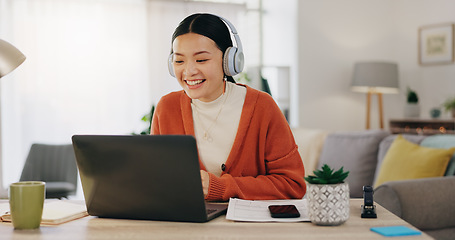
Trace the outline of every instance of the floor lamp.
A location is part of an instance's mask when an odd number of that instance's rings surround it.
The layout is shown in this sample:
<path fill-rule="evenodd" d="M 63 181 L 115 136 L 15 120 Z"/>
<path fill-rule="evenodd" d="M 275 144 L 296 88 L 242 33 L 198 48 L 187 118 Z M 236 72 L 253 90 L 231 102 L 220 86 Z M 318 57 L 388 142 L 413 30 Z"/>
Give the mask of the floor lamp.
<path fill-rule="evenodd" d="M 354 71 L 351 86 L 352 91 L 367 93 L 366 125 L 366 129 L 370 129 L 370 115 L 371 95 L 377 95 L 378 101 L 379 120 L 380 128 L 384 129 L 383 114 L 382 94 L 394 93 L 398 93 L 398 66 L 396 63 L 382 62 L 357 62 L 354 67 Z"/>
<path fill-rule="evenodd" d="M 1 39 L 0 40 L 0 78 L 4 77 L 7 74 L 12 71 L 24 62 L 26 57 L 19 50 L 9 43 Z M 6 198 L 8 195 L 6 190 L 3 186 L 3 179 L 2 160 L 2 156 L 1 125 L 1 105 L 0 108 L 0 198 Z"/>

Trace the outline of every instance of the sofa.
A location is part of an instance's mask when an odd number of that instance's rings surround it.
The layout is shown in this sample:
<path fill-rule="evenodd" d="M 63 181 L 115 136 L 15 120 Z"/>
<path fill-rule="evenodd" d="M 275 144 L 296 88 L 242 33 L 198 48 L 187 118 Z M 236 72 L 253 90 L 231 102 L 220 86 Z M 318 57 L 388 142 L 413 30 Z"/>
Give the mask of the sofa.
<path fill-rule="evenodd" d="M 342 167 L 350 172 L 347 179 L 350 189 L 351 198 L 363 198 L 363 186 L 367 185 L 374 186 L 374 198 L 375 202 L 436 239 L 454 239 L 455 233 L 455 135 L 436 135 L 428 136 L 420 135 L 392 134 L 388 131 L 382 130 L 371 130 L 344 132 L 330 132 L 322 130 L 295 128 L 293 133 L 305 166 L 306 175 L 311 174 L 313 170 L 318 169 L 325 163 L 336 170 Z"/>

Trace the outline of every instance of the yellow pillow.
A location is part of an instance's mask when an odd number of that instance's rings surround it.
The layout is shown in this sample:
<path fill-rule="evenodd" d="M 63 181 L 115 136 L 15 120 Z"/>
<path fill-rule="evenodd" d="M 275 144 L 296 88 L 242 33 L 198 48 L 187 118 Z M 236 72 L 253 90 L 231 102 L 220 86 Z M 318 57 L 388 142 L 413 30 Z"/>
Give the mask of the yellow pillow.
<path fill-rule="evenodd" d="M 385 182 L 391 181 L 432 177 L 443 176 L 445 172 L 450 159 L 455 152 L 455 148 L 445 149 L 423 147 L 417 144 L 408 141 L 400 135 L 398 135 L 391 145 L 385 156 L 376 180 L 375 187 L 377 187 Z"/>

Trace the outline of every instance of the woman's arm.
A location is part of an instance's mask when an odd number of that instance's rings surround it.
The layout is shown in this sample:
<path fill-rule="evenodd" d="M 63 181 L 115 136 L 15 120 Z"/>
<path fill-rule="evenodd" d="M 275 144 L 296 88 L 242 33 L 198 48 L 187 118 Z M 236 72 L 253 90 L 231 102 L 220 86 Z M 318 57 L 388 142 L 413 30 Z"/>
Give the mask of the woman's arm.
<path fill-rule="evenodd" d="M 236 197 L 244 199 L 279 199 L 302 198 L 306 191 L 306 185 L 304 179 L 304 167 L 289 125 L 278 107 L 272 98 L 264 93 L 259 95 L 255 104 L 251 119 L 241 121 L 241 124 L 248 124 L 244 135 L 242 135 L 242 126 L 239 126 L 239 134 L 243 136 L 243 139 L 236 139 L 239 143 L 234 143 L 230 156 L 226 164 L 226 169 L 220 177 L 214 175 L 209 172 L 209 184 L 208 193 L 206 197 L 207 200 L 227 200 L 231 197 Z"/>
<path fill-rule="evenodd" d="M 267 174 L 255 176 L 234 176 L 231 174 L 225 174 L 220 177 L 218 177 L 208 172 L 210 185 L 207 191 L 206 200 L 221 200 L 226 201 L 232 197 L 254 200 L 281 199 L 289 199 L 294 198 L 298 199 L 303 197 L 306 191 L 306 186 L 303 177 L 303 164 L 300 164 L 296 161 L 292 161 L 289 159 L 299 157 L 297 149 L 287 157 L 266 163 L 267 166 L 270 170 Z"/>

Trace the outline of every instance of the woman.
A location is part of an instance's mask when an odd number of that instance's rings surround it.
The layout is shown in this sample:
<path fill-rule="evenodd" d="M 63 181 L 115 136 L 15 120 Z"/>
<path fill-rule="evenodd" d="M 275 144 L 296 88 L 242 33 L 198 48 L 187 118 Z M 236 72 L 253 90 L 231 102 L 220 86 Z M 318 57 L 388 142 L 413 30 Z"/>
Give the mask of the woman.
<path fill-rule="evenodd" d="M 232 197 L 254 200 L 271 199 L 302 198 L 307 190 L 304 180 L 304 167 L 288 123 L 270 95 L 241 84 L 236 84 L 231 76 L 241 71 L 243 67 L 243 58 L 240 40 L 236 34 L 235 28 L 226 20 L 212 14 L 194 14 L 184 19 L 175 30 L 172 39 L 172 52 L 169 58 L 170 75 L 174 75 L 184 90 L 164 95 L 156 106 L 152 124 L 152 134 L 182 134 L 195 136 L 198 148 L 203 189 L 206 200 L 225 201 Z M 236 40 L 237 48 L 232 44 L 230 29 Z"/>

